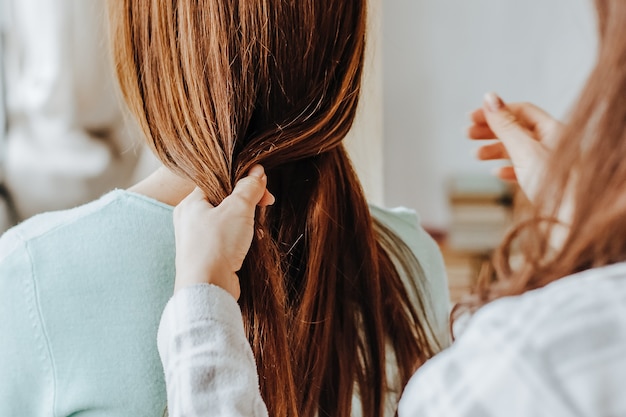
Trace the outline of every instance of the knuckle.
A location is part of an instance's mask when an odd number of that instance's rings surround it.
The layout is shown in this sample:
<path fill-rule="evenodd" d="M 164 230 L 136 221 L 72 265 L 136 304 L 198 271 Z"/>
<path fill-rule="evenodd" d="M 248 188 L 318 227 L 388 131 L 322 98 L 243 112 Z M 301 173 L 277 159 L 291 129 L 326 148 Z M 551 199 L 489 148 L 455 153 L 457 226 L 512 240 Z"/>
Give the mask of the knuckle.
<path fill-rule="evenodd" d="M 237 207 L 243 209 L 247 209 L 247 208 L 255 205 L 255 204 L 248 196 L 241 193 L 236 193 L 232 195 L 231 196 L 231 204 L 235 207 Z"/>
<path fill-rule="evenodd" d="M 519 123 L 517 118 L 511 113 L 506 112 L 508 113 L 503 114 L 500 120 L 500 123 L 501 127 L 508 129 L 516 127 Z"/>
<path fill-rule="evenodd" d="M 241 180 L 243 184 L 249 184 L 250 186 L 257 187 L 261 186 L 263 183 L 261 179 L 260 178 L 248 176 L 248 177 L 245 178 Z"/>

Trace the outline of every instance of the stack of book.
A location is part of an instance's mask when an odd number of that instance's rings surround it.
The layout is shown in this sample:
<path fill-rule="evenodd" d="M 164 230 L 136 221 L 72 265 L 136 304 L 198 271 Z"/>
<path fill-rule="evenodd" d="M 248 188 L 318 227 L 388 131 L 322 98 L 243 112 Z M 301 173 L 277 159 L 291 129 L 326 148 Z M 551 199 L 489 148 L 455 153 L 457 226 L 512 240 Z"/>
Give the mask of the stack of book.
<path fill-rule="evenodd" d="M 480 252 L 489 252 L 499 245 L 511 222 L 512 189 L 507 184 L 492 176 L 486 175 L 459 175 L 452 178 L 449 183 L 448 192 L 451 214 L 448 242 L 450 248 L 457 251 Z"/>
<path fill-rule="evenodd" d="M 456 175 L 450 179 L 448 186 L 448 194 L 451 212 L 451 219 L 446 241 L 442 247 L 448 274 L 452 301 L 458 301 L 474 286 L 482 264 L 490 258 L 492 252 L 501 242 L 512 221 L 512 210 L 513 190 L 511 186 L 490 175 Z"/>

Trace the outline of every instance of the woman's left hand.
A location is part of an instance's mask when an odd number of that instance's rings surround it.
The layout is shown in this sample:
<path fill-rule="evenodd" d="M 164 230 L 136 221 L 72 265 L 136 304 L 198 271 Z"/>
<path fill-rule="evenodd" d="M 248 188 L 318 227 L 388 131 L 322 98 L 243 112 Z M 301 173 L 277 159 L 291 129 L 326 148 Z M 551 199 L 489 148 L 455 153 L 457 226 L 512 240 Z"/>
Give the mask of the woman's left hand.
<path fill-rule="evenodd" d="M 507 166 L 499 169 L 498 175 L 501 179 L 518 182 L 519 186 L 529 199 L 534 202 L 544 170 L 551 154 L 564 129 L 563 125 L 543 110 L 530 103 L 516 103 L 506 104 L 500 97 L 493 93 L 489 93 L 485 97 L 483 107 L 471 113 L 472 124 L 468 130 L 468 136 L 472 139 L 498 139 L 497 142 L 481 146 L 478 150 L 477 157 L 482 160 L 510 159 L 512 166 Z"/>
<path fill-rule="evenodd" d="M 250 247 L 254 233 L 254 222 L 256 207 L 274 204 L 274 196 L 266 189 L 267 179 L 263 167 L 256 165 L 250 170 L 249 175 L 238 182 L 232 194 L 225 199 L 217 207 L 213 207 L 206 199 L 204 194 L 198 187 L 174 209 L 174 218 L 176 249 L 176 271 L 175 292 L 185 287 L 205 283 L 217 285 L 229 292 L 235 299 L 239 299 L 240 291 L 239 280 L 236 274 L 241 268 Z"/>

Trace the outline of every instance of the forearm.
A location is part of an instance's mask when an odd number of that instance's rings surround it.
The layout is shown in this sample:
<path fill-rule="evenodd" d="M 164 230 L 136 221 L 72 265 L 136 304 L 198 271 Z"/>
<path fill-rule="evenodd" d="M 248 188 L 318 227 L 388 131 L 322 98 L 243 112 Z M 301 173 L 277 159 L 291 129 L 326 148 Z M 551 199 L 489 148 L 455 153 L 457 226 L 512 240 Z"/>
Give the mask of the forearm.
<path fill-rule="evenodd" d="M 170 300 L 163 313 L 159 329 L 158 344 L 166 379 L 169 417 L 233 416 L 267 416 L 267 410 L 259 392 L 258 379 L 254 358 L 244 332 L 240 310 L 234 298 L 221 288 L 211 285 L 198 285 L 179 290 Z"/>

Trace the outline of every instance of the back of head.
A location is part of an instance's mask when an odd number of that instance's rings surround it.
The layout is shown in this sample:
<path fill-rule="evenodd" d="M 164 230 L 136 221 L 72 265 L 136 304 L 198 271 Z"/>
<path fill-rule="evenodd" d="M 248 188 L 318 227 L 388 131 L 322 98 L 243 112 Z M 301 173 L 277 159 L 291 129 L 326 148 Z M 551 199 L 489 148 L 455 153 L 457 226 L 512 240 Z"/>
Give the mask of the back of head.
<path fill-rule="evenodd" d="M 254 163 L 261 163 L 268 170 L 324 153 L 341 145 L 341 141 L 352 124 L 358 99 L 364 45 L 365 1 L 303 1 L 299 2 L 207 0 L 193 3 L 169 1 L 127 2 L 125 6 L 116 5 L 119 38 L 116 45 L 118 72 L 125 97 L 157 154 L 170 168 L 200 185 L 212 200 L 219 201 L 229 192 L 232 182 Z"/>
<path fill-rule="evenodd" d="M 391 233 L 372 221 L 360 186 L 342 143 L 354 119 L 359 96 L 365 37 L 365 0 L 256 0 L 207 0 L 193 1 L 155 0 L 112 0 L 111 5 L 117 72 L 125 98 L 143 128 L 151 147 L 166 166 L 202 187 L 212 204 L 218 204 L 232 189 L 235 182 L 255 163 L 263 164 L 268 174 L 270 191 L 278 198 L 276 204 L 260 213 L 256 237 L 240 275 L 242 294 L 240 303 L 261 378 L 261 387 L 271 415 L 349 415 L 356 380 L 365 415 L 381 415 L 388 381 L 385 370 L 385 342 L 390 341 L 400 365 L 399 379 L 402 384 L 432 352 L 419 305 L 414 307 L 397 269 L 409 274 L 420 268 L 413 256 Z"/>
<path fill-rule="evenodd" d="M 589 269 L 626 261 L 626 114 L 626 2 L 619 0 L 596 0 L 599 26 L 599 40 L 597 62 L 568 120 L 542 178 L 540 191 L 529 219 L 514 231 L 496 254 L 494 261 L 498 282 L 483 284 L 480 299 L 475 300 L 473 308 L 501 296 L 521 294 L 526 291 L 539 288 L 568 275 Z M 517 241 L 517 251 L 521 251 L 525 262 L 518 268 L 512 268 L 509 261 L 513 241 Z M 569 223 L 566 233 L 556 220 L 567 212 Z"/>

